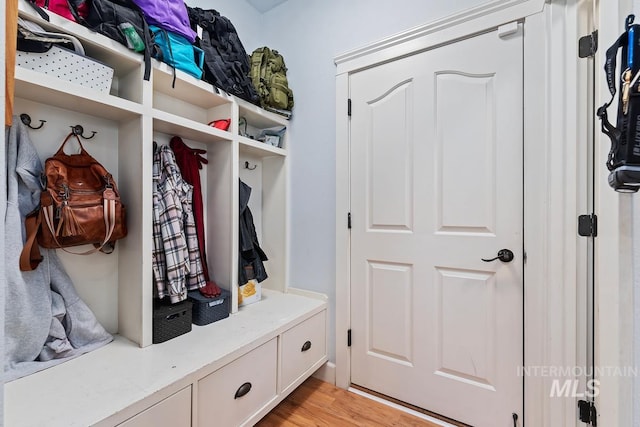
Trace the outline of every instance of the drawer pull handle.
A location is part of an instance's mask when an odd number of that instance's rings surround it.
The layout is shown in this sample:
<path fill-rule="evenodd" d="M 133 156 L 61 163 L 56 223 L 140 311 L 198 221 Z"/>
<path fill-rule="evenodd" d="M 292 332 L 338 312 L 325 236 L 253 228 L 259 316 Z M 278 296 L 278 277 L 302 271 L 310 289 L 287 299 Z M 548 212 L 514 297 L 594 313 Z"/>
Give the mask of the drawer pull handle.
<path fill-rule="evenodd" d="M 301 353 L 302 352 L 308 351 L 311 347 L 312 345 L 310 341 L 306 341 L 303 345 L 301 349 Z"/>
<path fill-rule="evenodd" d="M 246 395 L 251 390 L 252 386 L 251 382 L 246 382 L 239 387 L 235 394 L 234 400 L 242 397 Z"/>

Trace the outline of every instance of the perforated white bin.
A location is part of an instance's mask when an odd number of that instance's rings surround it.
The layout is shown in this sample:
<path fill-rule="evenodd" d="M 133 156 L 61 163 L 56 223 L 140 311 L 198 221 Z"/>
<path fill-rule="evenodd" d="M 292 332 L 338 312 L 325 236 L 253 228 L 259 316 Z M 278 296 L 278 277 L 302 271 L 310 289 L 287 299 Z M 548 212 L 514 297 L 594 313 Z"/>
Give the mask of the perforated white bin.
<path fill-rule="evenodd" d="M 16 61 L 18 66 L 35 71 L 51 75 L 70 82 L 102 92 L 109 93 L 113 79 L 114 71 L 112 68 L 91 58 L 80 55 L 73 51 L 55 45 L 54 44 L 48 52 L 40 53 L 18 51 Z"/>

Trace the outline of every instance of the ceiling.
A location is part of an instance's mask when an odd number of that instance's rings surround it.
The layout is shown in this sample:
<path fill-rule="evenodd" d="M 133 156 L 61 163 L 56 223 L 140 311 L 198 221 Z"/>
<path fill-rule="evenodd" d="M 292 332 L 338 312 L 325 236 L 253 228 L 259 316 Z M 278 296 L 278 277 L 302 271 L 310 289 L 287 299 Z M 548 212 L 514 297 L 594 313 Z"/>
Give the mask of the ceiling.
<path fill-rule="evenodd" d="M 288 0 L 247 0 L 247 2 L 260 12 L 264 13 L 273 8 Z"/>

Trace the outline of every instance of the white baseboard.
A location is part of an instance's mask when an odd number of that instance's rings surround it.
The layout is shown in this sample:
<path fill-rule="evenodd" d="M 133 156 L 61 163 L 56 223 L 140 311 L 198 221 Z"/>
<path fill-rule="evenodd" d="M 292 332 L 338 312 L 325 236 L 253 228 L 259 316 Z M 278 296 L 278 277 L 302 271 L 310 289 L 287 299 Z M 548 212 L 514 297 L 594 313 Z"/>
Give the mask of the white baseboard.
<path fill-rule="evenodd" d="M 336 373 L 336 368 L 335 364 L 329 361 L 321 367 L 312 375 L 313 377 L 334 385 L 335 385 Z"/>

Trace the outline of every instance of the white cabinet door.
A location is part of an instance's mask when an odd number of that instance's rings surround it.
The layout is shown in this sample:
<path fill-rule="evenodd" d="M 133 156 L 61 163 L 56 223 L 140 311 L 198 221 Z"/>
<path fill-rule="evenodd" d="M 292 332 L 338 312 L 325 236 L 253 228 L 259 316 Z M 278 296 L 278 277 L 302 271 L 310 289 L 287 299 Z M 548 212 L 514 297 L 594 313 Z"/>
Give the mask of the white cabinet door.
<path fill-rule="evenodd" d="M 191 385 L 174 394 L 128 420 L 118 425 L 121 427 L 155 427 L 160 426 L 187 427 L 191 427 Z"/>
<path fill-rule="evenodd" d="M 240 426 L 276 397 L 277 349 L 277 337 L 244 355 L 204 378 L 198 381 L 198 426 Z"/>
<path fill-rule="evenodd" d="M 326 357 L 326 311 L 323 311 L 295 326 L 282 334 L 281 341 L 281 354 L 280 369 L 281 375 L 280 392 L 289 392 L 288 388 L 293 384 L 307 371 L 318 362 Z"/>

